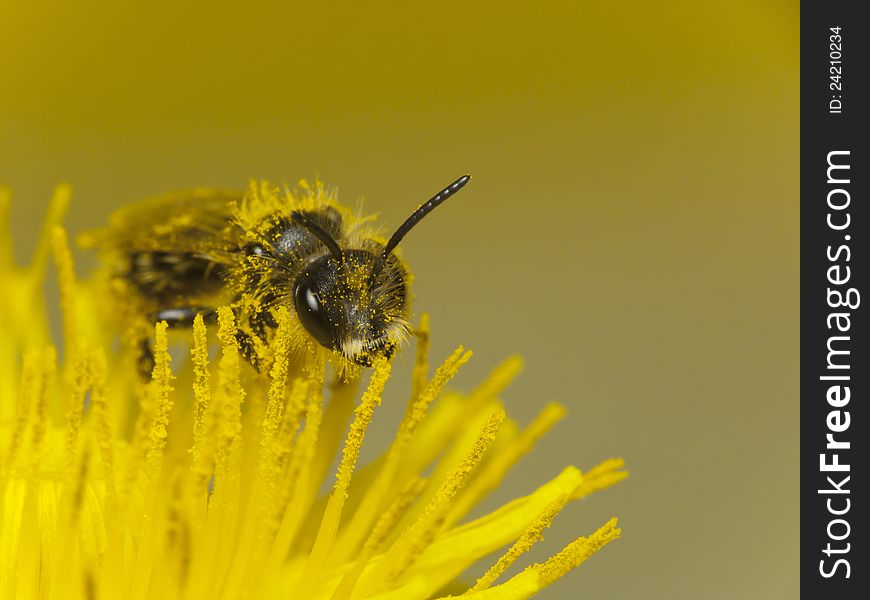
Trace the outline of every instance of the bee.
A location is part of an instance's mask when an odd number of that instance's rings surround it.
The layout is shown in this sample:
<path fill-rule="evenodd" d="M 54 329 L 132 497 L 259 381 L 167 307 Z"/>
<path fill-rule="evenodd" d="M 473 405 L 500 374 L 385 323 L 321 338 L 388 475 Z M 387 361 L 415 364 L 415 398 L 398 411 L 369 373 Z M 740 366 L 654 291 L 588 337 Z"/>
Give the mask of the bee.
<path fill-rule="evenodd" d="M 471 177 L 464 175 L 421 204 L 386 241 L 372 225 L 373 218 L 356 213 L 336 201 L 335 194 L 321 184 L 300 183 L 300 190 L 279 192 L 265 184 L 252 184 L 246 193 L 199 189 L 148 200 L 120 209 L 111 216 L 107 228 L 80 237 L 81 246 L 100 248 L 110 269 L 109 281 L 118 311 L 129 328 L 123 338 L 138 348 L 140 372 L 146 378 L 155 364 L 149 338 L 154 323 L 164 321 L 172 328 L 191 328 L 197 315 L 214 322 L 218 306 L 230 306 L 235 314 L 241 353 L 259 371 L 261 367 L 258 351 L 277 327 L 276 311 L 284 306 L 292 316 L 293 347 L 301 351 L 323 348 L 347 365 L 370 367 L 379 356 L 389 359 L 410 333 L 410 270 L 395 252 L 402 239 L 427 215 L 466 185 Z"/>

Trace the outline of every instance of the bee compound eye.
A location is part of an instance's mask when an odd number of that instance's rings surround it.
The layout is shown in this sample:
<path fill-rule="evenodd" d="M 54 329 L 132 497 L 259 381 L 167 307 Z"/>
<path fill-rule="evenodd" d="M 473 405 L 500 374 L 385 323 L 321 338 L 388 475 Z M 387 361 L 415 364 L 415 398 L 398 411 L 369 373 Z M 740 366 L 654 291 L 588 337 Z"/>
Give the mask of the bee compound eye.
<path fill-rule="evenodd" d="M 297 286 L 294 295 L 295 308 L 300 321 L 305 329 L 323 346 L 331 349 L 336 347 L 335 330 L 329 320 L 321 300 L 317 293 L 312 290 L 308 285 L 303 283 Z"/>

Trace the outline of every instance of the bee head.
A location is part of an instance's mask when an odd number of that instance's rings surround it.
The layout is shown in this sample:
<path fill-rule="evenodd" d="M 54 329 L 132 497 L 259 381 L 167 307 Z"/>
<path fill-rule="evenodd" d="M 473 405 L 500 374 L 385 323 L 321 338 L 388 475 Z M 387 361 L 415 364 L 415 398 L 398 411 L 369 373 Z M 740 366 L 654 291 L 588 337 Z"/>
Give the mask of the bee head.
<path fill-rule="evenodd" d="M 371 366 L 376 356 L 390 357 L 407 332 L 408 295 L 407 290 L 407 272 L 392 252 L 402 239 L 422 218 L 464 186 L 471 178 L 466 175 L 455 181 L 417 209 L 395 232 L 379 254 L 361 249 L 343 250 L 327 232 L 303 213 L 293 212 L 293 220 L 307 229 L 325 245 L 330 252 L 312 261 L 298 276 L 293 287 L 294 305 L 301 324 L 312 337 L 323 346 L 339 352 L 348 359 L 362 366 Z"/>
<path fill-rule="evenodd" d="M 390 259 L 371 285 L 371 275 L 379 256 L 365 250 L 344 250 L 341 260 L 330 254 L 315 259 L 298 276 L 294 285 L 294 305 L 301 324 L 312 337 L 323 346 L 339 352 L 348 359 L 363 366 L 371 366 L 375 357 L 381 355 L 389 358 L 397 345 L 407 333 L 407 274 L 397 259 Z"/>

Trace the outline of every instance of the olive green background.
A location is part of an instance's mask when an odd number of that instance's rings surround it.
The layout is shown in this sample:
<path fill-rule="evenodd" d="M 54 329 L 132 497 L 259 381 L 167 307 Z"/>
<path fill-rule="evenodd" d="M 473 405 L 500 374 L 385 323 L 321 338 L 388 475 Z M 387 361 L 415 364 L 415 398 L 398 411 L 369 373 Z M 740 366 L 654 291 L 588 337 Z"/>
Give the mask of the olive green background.
<path fill-rule="evenodd" d="M 101 225 L 114 207 L 145 196 L 195 185 L 242 187 L 253 177 L 285 182 L 320 175 L 350 204 L 361 198 L 393 228 L 421 201 L 463 172 L 474 175 L 469 187 L 426 220 L 402 245 L 417 277 L 415 310 L 432 314 L 436 359 L 461 342 L 477 353 L 455 385 L 468 389 L 508 352 L 524 354 L 528 368 L 504 398 L 511 414 L 526 423 L 548 399 L 567 403 L 570 415 L 513 473 L 490 505 L 528 491 L 570 462 L 585 468 L 608 456 L 626 457 L 632 476 L 621 485 L 568 508 L 530 558 L 540 559 L 616 514 L 625 536 L 544 593 L 541 598 L 795 598 L 798 594 L 798 297 L 799 9 L 797 1 L 626 2 L 436 3 L 366 7 L 359 4 L 314 8 L 316 3 L 231 4 L 0 2 L 0 180 L 14 190 L 13 220 L 21 257 L 31 246 L 53 184 L 64 180 L 74 184 L 74 206 L 66 221 L 73 232 Z M 407 375 L 393 382 L 371 436 L 389 436 L 401 411 Z M 411 369 L 407 353 L 398 370 Z"/>

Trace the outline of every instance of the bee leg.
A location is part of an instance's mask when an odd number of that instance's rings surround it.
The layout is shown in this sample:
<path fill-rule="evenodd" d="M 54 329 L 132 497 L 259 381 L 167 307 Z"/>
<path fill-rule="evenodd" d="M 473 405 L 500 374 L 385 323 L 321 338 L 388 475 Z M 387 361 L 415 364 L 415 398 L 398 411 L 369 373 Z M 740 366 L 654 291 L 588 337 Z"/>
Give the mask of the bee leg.
<path fill-rule="evenodd" d="M 140 376 L 143 381 L 150 381 L 156 362 L 151 343 L 148 338 L 143 338 L 140 343 L 140 353 L 138 359 L 137 365 Z"/>
<path fill-rule="evenodd" d="M 266 343 L 266 328 L 275 329 L 279 326 L 269 310 L 263 310 L 253 315 L 249 320 L 252 331 L 261 342 Z"/>
<path fill-rule="evenodd" d="M 252 337 L 242 330 L 237 330 L 235 335 L 242 355 L 252 366 L 258 373 L 261 373 L 261 367 L 259 358 Z"/>
<path fill-rule="evenodd" d="M 383 351 L 383 355 L 385 359 L 389 361 L 392 357 L 397 348 L 396 344 L 385 344 Z"/>
<path fill-rule="evenodd" d="M 215 309 L 211 308 L 195 306 L 187 306 L 162 309 L 154 312 L 149 315 L 149 319 L 155 323 L 162 321 L 166 322 L 169 328 L 175 328 L 192 327 L 197 314 L 202 314 L 204 320 L 209 323 L 214 322 L 217 314 Z"/>
<path fill-rule="evenodd" d="M 170 328 L 192 327 L 196 314 L 202 314 L 206 322 L 214 322 L 217 313 L 214 309 L 194 306 L 178 307 L 158 310 L 148 316 L 150 321 L 154 323 L 165 321 Z M 138 368 L 141 378 L 146 381 L 150 380 L 156 363 L 150 338 L 143 338 L 140 343 L 140 353 L 138 361 Z"/>

